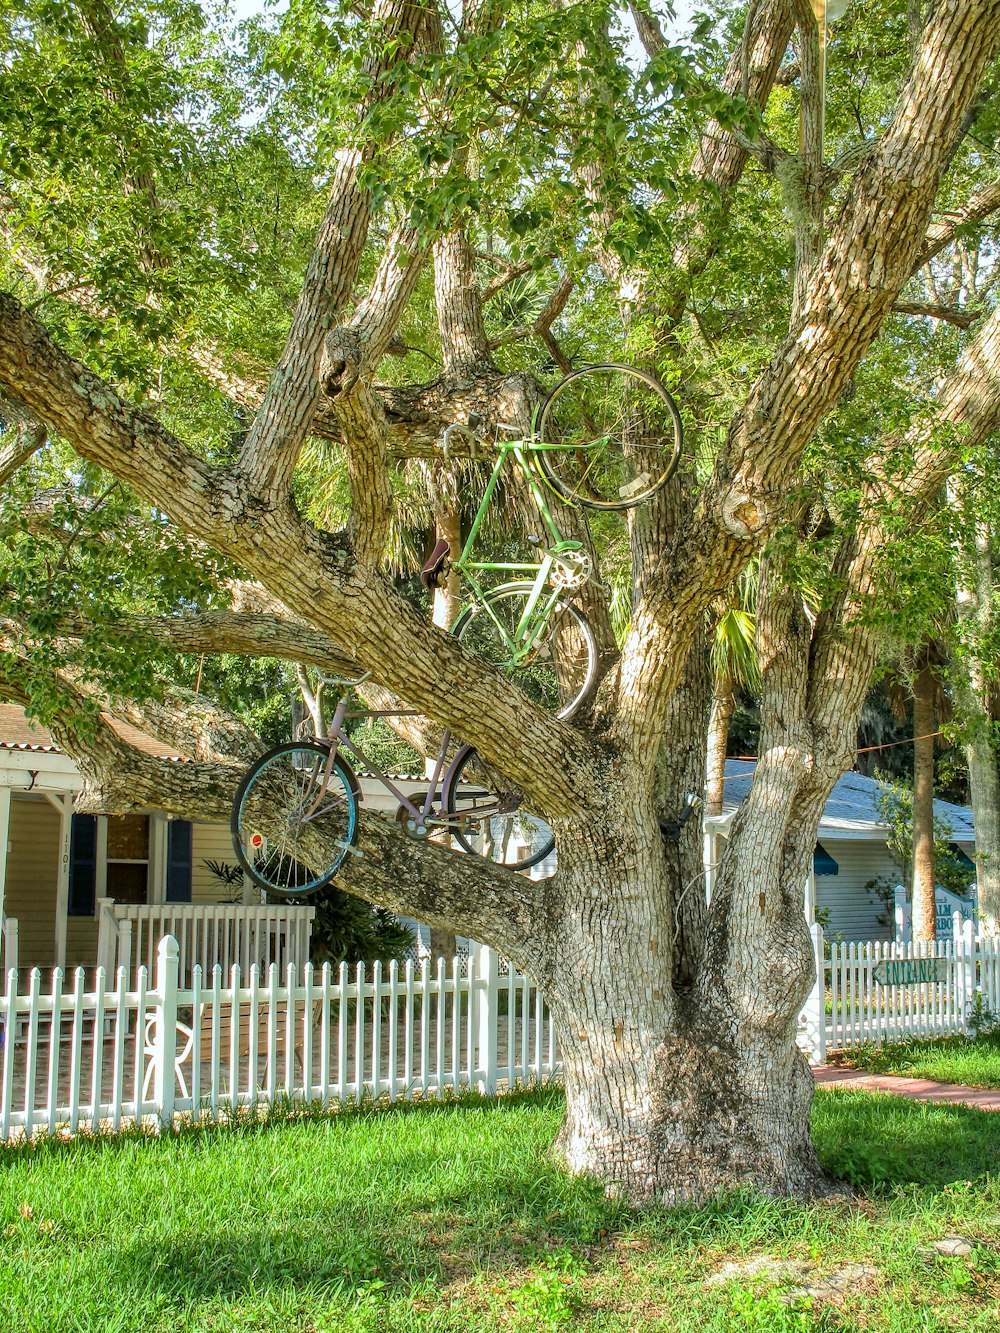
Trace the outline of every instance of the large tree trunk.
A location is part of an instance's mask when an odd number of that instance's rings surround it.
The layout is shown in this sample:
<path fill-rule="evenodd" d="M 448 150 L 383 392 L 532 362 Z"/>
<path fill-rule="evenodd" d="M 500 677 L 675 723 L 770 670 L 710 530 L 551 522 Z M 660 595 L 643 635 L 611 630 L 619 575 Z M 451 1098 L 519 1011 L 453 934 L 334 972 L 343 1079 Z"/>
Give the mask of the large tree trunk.
<path fill-rule="evenodd" d="M 913 864 L 912 885 L 913 933 L 916 940 L 932 941 L 936 934 L 934 824 L 934 761 L 935 681 L 933 668 L 926 662 L 916 677 L 913 694 L 914 760 L 913 813 Z"/>
<path fill-rule="evenodd" d="M 775 1194 L 811 1195 L 828 1190 L 807 1130 L 814 1083 L 795 1039 L 798 1016 L 811 983 L 811 947 L 801 907 L 801 879 L 785 887 L 778 945 L 763 941 L 757 892 L 715 916 L 733 943 L 726 949 L 703 948 L 694 984 L 678 989 L 674 979 L 674 942 L 664 930 L 675 889 L 670 855 L 664 856 L 660 839 L 635 833 L 656 830 L 654 814 L 637 780 L 603 790 L 604 821 L 587 820 L 574 830 L 561 830 L 558 899 L 576 908 L 560 915 L 546 994 L 552 1005 L 563 1061 L 567 1107 L 555 1151 L 570 1170 L 601 1178 L 610 1190 L 638 1200 L 701 1201 L 738 1182 Z M 766 818 L 743 827 L 744 845 L 770 832 Z M 733 896 L 732 872 L 719 883 L 722 899 Z"/>

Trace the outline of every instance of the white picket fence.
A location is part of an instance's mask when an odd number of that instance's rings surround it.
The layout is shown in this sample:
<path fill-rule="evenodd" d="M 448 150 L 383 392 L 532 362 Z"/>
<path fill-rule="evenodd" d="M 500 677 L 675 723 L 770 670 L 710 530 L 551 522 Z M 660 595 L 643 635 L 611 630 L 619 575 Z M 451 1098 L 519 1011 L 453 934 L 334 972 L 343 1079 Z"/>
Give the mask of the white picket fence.
<path fill-rule="evenodd" d="M 475 1088 L 485 1093 L 560 1073 L 552 1016 L 532 979 L 511 969 L 502 976 L 495 951 L 476 947 L 466 962 L 364 968 L 234 966 L 227 978 L 217 965 L 207 978 L 196 965 L 186 985 L 178 941 L 167 935 L 158 944 L 152 985 L 146 968 L 119 967 L 112 981 L 101 967 L 90 991 L 82 968 L 69 980 L 56 968 L 47 987 L 36 969 L 19 989 L 17 969 L 9 970 L 0 1007 L 0 1144 L 25 1136 L 117 1128 L 133 1121 L 169 1126 L 177 1115 L 197 1121 L 286 1104 L 323 1106 L 372 1098 L 413 1099 Z M 971 922 L 954 921 L 953 939 L 926 944 L 825 941 L 821 927 L 812 927 L 818 979 L 800 1018 L 799 1042 L 813 1062 L 821 1062 L 829 1050 L 860 1044 L 967 1032 L 975 1005 L 1000 1015 L 1000 939 L 975 937 Z M 882 980 L 875 979 L 881 963 L 898 965 Z"/>
<path fill-rule="evenodd" d="M 426 1097 L 472 1087 L 487 1092 L 558 1072 L 552 1019 L 533 981 L 511 970 L 501 978 L 496 952 L 483 948 L 473 953 L 466 968 L 414 964 L 333 969 L 289 966 L 283 977 L 273 963 L 263 974 L 252 964 L 247 976 L 235 965 L 226 980 L 217 966 L 207 982 L 196 966 L 191 987 L 181 987 L 179 943 L 169 935 L 158 946 L 154 986 L 142 966 L 133 982 L 126 967 L 119 968 L 113 986 L 98 968 L 94 990 L 86 991 L 83 969 L 69 982 L 57 968 L 44 992 L 40 972 L 33 970 L 23 992 L 11 970 L 0 1004 L 0 1143 L 26 1136 L 118 1128 L 129 1121 L 168 1125 L 179 1115 L 198 1121 L 289 1102 L 325 1107 L 334 1102 Z"/>
<path fill-rule="evenodd" d="M 954 914 L 952 938 L 925 943 L 865 942 L 831 942 L 827 948 L 821 926 L 812 926 L 818 980 L 800 1018 L 800 1043 L 814 1062 L 822 1062 L 828 1050 L 873 1043 L 968 1033 L 975 1006 L 1000 1016 L 1000 937 L 976 937 L 972 922 Z M 922 961 L 934 967 L 893 967 L 884 982 L 875 974 L 880 963 L 918 963 Z"/>

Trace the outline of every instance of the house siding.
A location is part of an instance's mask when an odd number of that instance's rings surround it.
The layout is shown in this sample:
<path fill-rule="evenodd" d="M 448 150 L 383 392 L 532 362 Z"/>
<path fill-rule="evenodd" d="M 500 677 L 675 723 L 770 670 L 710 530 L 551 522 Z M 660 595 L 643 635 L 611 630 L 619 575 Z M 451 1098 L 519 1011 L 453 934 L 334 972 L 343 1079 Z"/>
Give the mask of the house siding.
<path fill-rule="evenodd" d="M 839 874 L 816 877 L 816 902 L 818 910 L 830 912 L 830 920 L 825 932 L 831 938 L 839 936 L 846 940 L 889 940 L 893 934 L 891 922 L 892 912 L 881 899 L 864 887 L 869 880 L 884 878 L 894 884 L 899 881 L 900 872 L 898 864 L 888 853 L 883 844 L 867 839 L 837 839 L 821 834 L 822 845 L 838 864 Z"/>
<path fill-rule="evenodd" d="M 98 949 L 98 921 L 95 917 L 69 917 L 67 928 L 66 962 L 68 971 L 80 967 L 92 967 L 97 957 Z"/>
<path fill-rule="evenodd" d="M 49 968 L 55 965 L 55 907 L 59 864 L 60 816 L 44 797 L 12 793 L 4 913 L 18 920 L 20 966 Z"/>
<path fill-rule="evenodd" d="M 227 865 L 237 865 L 228 824 L 220 823 L 195 823 L 193 827 L 192 848 L 192 903 L 219 903 L 227 900 L 226 888 L 207 868 L 204 861 L 211 860 Z"/>

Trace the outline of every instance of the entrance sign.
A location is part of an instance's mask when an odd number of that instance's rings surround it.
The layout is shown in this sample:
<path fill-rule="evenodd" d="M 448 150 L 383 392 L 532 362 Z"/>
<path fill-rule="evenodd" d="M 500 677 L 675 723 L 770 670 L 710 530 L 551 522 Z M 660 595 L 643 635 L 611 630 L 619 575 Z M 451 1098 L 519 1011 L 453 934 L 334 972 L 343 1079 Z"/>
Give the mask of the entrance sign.
<path fill-rule="evenodd" d="M 897 985 L 946 982 L 951 976 L 952 960 L 941 958 L 926 958 L 925 959 L 881 960 L 873 970 L 874 981 L 881 985 Z"/>

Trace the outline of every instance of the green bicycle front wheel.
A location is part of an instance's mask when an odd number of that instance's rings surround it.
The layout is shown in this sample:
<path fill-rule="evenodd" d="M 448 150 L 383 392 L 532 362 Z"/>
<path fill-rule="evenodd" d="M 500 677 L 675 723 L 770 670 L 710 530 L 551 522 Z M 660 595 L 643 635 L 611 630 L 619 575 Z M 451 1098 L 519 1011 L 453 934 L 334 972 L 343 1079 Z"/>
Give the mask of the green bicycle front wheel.
<path fill-rule="evenodd" d="M 679 464 L 682 441 L 682 424 L 676 402 L 654 376 L 633 367 L 604 363 L 573 371 L 557 384 L 544 403 L 538 419 L 535 455 L 549 484 L 566 501 L 602 510 L 626 510 L 647 501 L 667 483 Z"/>
<path fill-rule="evenodd" d="M 516 632 L 534 584 L 526 581 L 502 585 L 488 592 L 481 601 L 467 606 L 460 615 L 452 631 L 468 649 L 510 676 L 511 680 L 539 705 L 562 719 L 572 716 L 592 692 L 597 679 L 598 654 L 595 633 L 583 613 L 574 605 L 558 597 L 552 605 L 545 623 L 526 652 L 518 652 Z"/>
<path fill-rule="evenodd" d="M 356 833 L 357 807 L 354 779 L 346 765 L 323 744 L 305 741 L 282 744 L 266 753 L 245 774 L 234 800 L 231 823 L 234 852 L 243 869 L 258 886 L 278 896 L 297 898 L 315 891 L 327 884 L 346 859 Z"/>

